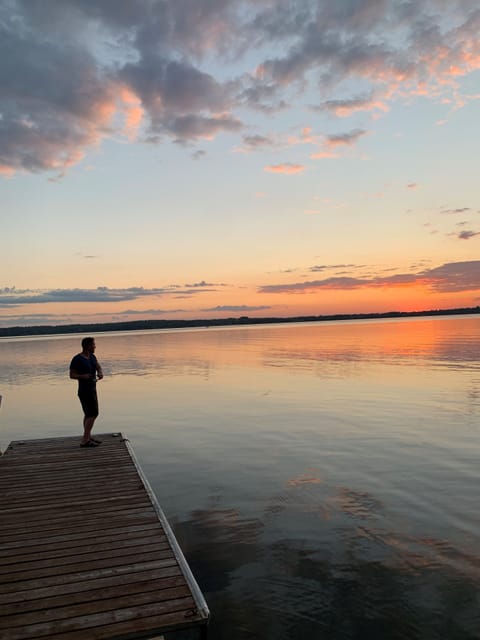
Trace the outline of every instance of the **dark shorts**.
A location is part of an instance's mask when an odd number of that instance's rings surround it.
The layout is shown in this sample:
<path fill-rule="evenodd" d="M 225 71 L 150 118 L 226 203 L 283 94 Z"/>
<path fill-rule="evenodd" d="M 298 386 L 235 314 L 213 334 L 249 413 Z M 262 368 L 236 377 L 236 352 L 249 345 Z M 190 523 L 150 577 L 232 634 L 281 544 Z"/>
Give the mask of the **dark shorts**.
<path fill-rule="evenodd" d="M 84 412 L 85 417 L 97 417 L 99 413 L 97 393 L 96 390 L 90 390 L 86 391 L 82 391 L 77 394 L 79 398 Z"/>

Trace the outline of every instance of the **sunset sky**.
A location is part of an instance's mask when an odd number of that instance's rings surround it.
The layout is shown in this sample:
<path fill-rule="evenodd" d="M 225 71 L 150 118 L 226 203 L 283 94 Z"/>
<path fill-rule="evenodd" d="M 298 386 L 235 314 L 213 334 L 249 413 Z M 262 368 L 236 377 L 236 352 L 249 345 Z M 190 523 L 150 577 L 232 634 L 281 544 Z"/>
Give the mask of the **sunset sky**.
<path fill-rule="evenodd" d="M 480 306 L 480 204 L 478 148 L 480 113 L 480 3 L 473 0 L 0 0 L 0 190 L 2 265 L 0 277 L 0 326 L 161 319 L 310 315 Z"/>

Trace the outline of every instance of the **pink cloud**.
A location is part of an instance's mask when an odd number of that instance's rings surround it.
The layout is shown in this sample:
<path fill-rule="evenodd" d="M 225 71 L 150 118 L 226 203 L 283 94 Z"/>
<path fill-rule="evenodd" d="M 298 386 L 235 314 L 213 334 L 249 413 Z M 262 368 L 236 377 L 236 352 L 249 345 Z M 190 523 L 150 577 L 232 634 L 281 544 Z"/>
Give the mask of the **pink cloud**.
<path fill-rule="evenodd" d="M 124 114 L 125 122 L 124 133 L 130 139 L 134 139 L 145 115 L 145 111 L 141 104 L 141 101 L 137 95 L 126 86 L 119 89 L 119 97 L 123 104 L 122 109 Z"/>
<path fill-rule="evenodd" d="M 332 277 L 321 280 L 269 285 L 259 287 L 259 293 L 312 293 L 319 290 L 346 290 L 401 287 L 410 286 L 425 286 L 437 292 L 459 292 L 480 290 L 480 261 L 470 261 L 466 262 L 448 263 L 435 268 L 412 273 L 397 274 L 390 276 L 374 276 L 361 278 L 351 277 Z"/>
<path fill-rule="evenodd" d="M 409 101 L 419 95 L 458 108 L 479 96 L 461 95 L 459 79 L 480 68 L 480 11 L 473 0 L 430 1 L 417 4 L 374 0 L 339 2 L 228 1 L 224 0 L 115 3 L 74 2 L 46 3 L 39 14 L 36 2 L 8 2 L 8 19 L 0 20 L 0 63 L 2 67 L 2 94 L 0 98 L 0 175 L 10 175 L 16 171 L 61 171 L 82 159 L 88 149 L 116 131 L 115 115 L 124 120 L 119 130 L 132 140 L 143 125 L 149 142 L 161 143 L 166 139 L 187 143 L 202 138 L 210 139 L 222 132 L 238 132 L 245 128 L 237 113 L 246 106 L 267 113 L 286 108 L 308 88 L 321 87 L 323 103 L 313 108 L 343 117 L 367 110 L 375 117 L 388 111 L 393 100 Z M 286 144 L 314 144 L 317 148 L 314 158 L 334 157 L 331 150 L 355 144 L 360 139 L 329 135 L 323 142 L 306 126 L 298 138 L 290 138 Z M 258 136 L 246 140 L 248 150 L 277 143 Z M 345 96 L 345 89 L 368 86 L 362 95 Z M 103 38 L 108 33 L 108 46 Z"/>
<path fill-rule="evenodd" d="M 283 174 L 290 175 L 301 173 L 306 169 L 304 165 L 290 163 L 286 162 L 288 163 L 284 163 L 276 165 L 269 165 L 263 168 L 266 172 Z"/>
<path fill-rule="evenodd" d="M 318 159 L 333 158 L 340 157 L 334 152 L 338 149 L 351 147 L 355 145 L 360 138 L 368 134 L 367 130 L 359 129 L 354 129 L 344 133 L 328 135 L 324 139 L 319 145 L 320 146 L 320 150 L 311 154 L 311 159 Z"/>
<path fill-rule="evenodd" d="M 389 111 L 389 106 L 384 100 L 371 97 L 364 98 L 360 97 L 341 100 L 330 100 L 326 101 L 317 107 L 313 107 L 314 110 L 319 111 L 327 111 L 331 112 L 338 117 L 349 117 L 355 113 L 361 111 L 367 111 L 372 112 L 379 111 L 385 113 Z"/>
<path fill-rule="evenodd" d="M 328 148 L 335 148 L 341 146 L 351 146 L 355 144 L 361 137 L 367 134 L 367 131 L 360 129 L 354 129 L 352 131 L 340 134 L 336 134 L 327 136 L 325 143 Z"/>
<path fill-rule="evenodd" d="M 12 176 L 15 174 L 15 170 L 13 167 L 1 164 L 0 165 L 0 175 L 7 176 Z"/>

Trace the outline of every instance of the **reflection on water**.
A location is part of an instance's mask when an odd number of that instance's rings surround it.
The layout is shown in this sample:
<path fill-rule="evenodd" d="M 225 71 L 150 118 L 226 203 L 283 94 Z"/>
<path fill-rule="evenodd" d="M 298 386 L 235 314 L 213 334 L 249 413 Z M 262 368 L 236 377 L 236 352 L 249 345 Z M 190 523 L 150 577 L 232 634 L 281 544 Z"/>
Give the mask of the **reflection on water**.
<path fill-rule="evenodd" d="M 212 369 L 230 365 L 286 368 L 312 372 L 321 377 L 336 375 L 343 377 L 351 370 L 355 375 L 364 362 L 413 365 L 427 361 L 432 365 L 475 369 L 480 373 L 478 336 L 480 320 L 476 317 L 463 317 L 456 319 L 448 317 L 405 319 L 390 321 L 371 321 L 310 323 L 291 325 L 237 327 L 202 330 L 150 332 L 133 332 L 126 334 L 100 334 L 101 346 L 111 364 L 111 375 L 198 375 L 208 378 Z M 49 375 L 55 380 L 66 370 L 65 353 L 79 351 L 79 337 L 56 336 L 43 338 L 0 338 L 0 347 L 3 358 L 1 377 L 3 383 L 31 383 L 32 378 Z"/>
<path fill-rule="evenodd" d="M 480 532 L 478 488 L 480 390 L 479 317 L 328 323 L 97 335 L 97 354 L 107 375 L 99 385 L 101 410 L 99 431 L 126 431 L 187 556 L 212 611 L 210 639 L 339 639 L 478 640 L 480 636 Z M 5 397 L 0 412 L 0 440 L 3 447 L 12 439 L 79 433 L 81 416 L 74 383 L 68 379 L 69 358 L 80 349 L 80 336 L 1 340 L 0 394 Z"/>

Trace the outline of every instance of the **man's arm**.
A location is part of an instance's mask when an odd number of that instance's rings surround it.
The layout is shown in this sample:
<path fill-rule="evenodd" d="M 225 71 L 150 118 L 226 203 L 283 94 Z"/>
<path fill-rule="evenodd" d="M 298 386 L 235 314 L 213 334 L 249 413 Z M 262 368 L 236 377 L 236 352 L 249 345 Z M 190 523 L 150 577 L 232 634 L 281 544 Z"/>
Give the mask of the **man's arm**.
<path fill-rule="evenodd" d="M 98 380 L 103 378 L 103 372 L 102 368 L 100 364 L 97 359 L 96 364 L 96 368 Z"/>
<path fill-rule="evenodd" d="M 92 378 L 91 374 L 87 373 L 79 373 L 74 369 L 70 368 L 70 372 L 69 376 L 71 379 L 80 380 L 88 380 Z"/>

